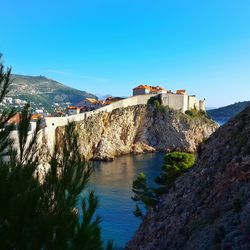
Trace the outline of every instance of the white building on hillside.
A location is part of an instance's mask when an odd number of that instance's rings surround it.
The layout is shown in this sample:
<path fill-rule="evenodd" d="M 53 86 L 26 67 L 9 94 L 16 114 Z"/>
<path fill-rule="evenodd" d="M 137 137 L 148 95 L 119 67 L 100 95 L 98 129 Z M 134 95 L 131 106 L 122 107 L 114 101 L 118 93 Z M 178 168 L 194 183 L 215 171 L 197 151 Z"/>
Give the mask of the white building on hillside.
<path fill-rule="evenodd" d="M 27 104 L 27 101 L 19 99 L 14 99 L 14 103 L 18 105 L 22 105 Z"/>
<path fill-rule="evenodd" d="M 2 102 L 5 104 L 13 104 L 13 98 L 11 97 L 4 97 Z"/>

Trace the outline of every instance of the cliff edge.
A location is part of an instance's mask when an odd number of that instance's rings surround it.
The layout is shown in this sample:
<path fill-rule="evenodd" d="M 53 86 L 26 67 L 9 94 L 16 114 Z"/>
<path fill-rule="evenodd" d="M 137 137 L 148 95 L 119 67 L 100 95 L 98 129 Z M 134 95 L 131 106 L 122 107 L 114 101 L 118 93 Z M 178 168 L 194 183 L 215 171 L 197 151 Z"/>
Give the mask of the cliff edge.
<path fill-rule="evenodd" d="M 174 186 L 165 194 L 159 197 L 159 202 L 154 211 L 149 211 L 147 215 L 134 237 L 127 245 L 127 249 L 141 249 L 145 250 L 154 249 L 186 249 L 190 250 L 219 249 L 250 249 L 250 106 L 222 127 L 219 128 L 203 145 L 199 153 L 198 159 L 195 167 L 177 179 Z"/>
<path fill-rule="evenodd" d="M 93 115 L 80 122 L 76 122 L 76 129 L 79 136 L 79 147 L 85 159 L 102 160 L 111 160 L 115 157 L 123 154 L 134 153 L 152 152 L 156 151 L 168 151 L 174 149 L 178 149 L 184 151 L 192 152 L 196 151 L 197 147 L 201 142 L 212 134 L 218 127 L 216 123 L 204 116 L 195 117 L 191 117 L 178 111 L 167 108 L 142 105 L 138 105 L 125 108 L 120 108 L 116 109 L 111 112 L 102 112 Z M 60 144 L 60 140 L 63 131 L 63 127 L 58 127 L 56 133 L 56 143 Z"/>

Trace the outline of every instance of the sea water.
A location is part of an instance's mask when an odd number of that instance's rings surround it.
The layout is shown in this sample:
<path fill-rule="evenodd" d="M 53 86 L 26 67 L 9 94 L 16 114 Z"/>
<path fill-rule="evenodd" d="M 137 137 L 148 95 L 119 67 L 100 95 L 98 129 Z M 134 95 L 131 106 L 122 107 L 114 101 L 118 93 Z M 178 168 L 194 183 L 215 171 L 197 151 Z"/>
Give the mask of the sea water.
<path fill-rule="evenodd" d="M 136 204 L 130 199 L 133 195 L 132 190 L 132 184 L 134 177 L 143 171 L 148 178 L 149 184 L 153 185 L 155 177 L 159 175 L 164 154 L 160 153 L 156 153 L 154 154 L 146 154 L 121 156 L 110 162 L 93 162 L 94 172 L 91 178 L 89 188 L 95 191 L 95 193 L 99 198 L 100 206 L 97 210 L 97 214 L 101 216 L 102 220 L 101 224 L 102 230 L 102 236 L 104 240 L 113 240 L 116 247 L 116 249 L 123 249 L 127 241 L 131 239 L 138 228 L 141 220 L 132 215 Z"/>

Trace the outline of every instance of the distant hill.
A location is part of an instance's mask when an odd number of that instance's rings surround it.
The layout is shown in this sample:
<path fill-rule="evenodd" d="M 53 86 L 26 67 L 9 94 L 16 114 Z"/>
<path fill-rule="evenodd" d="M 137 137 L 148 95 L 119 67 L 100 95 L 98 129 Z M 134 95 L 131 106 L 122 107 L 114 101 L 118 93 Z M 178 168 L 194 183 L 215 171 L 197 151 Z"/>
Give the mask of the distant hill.
<path fill-rule="evenodd" d="M 109 94 L 102 95 L 104 94 L 95 93 L 95 97 L 96 95 L 98 99 L 101 100 L 106 100 L 106 98 L 111 97 L 113 96 Z"/>
<path fill-rule="evenodd" d="M 234 104 L 233 104 L 223 107 L 217 109 L 207 110 L 207 112 L 211 117 L 212 119 L 217 120 L 224 120 L 226 121 L 233 117 L 237 114 L 239 113 L 247 107 L 250 106 L 250 101 L 245 101 L 243 102 L 238 102 Z"/>
<path fill-rule="evenodd" d="M 206 111 L 214 109 L 217 109 L 217 107 L 206 107 Z"/>
<path fill-rule="evenodd" d="M 54 80 L 48 78 L 44 76 L 36 76 L 14 75 L 14 73 L 11 77 L 13 81 L 8 96 L 22 99 L 34 105 L 37 105 L 47 107 L 47 108 L 56 103 L 61 104 L 69 103 L 73 105 L 77 103 L 83 99 L 88 97 L 95 98 L 97 97 L 92 94 L 66 86 L 65 85 Z"/>
<path fill-rule="evenodd" d="M 104 94 L 106 95 L 97 93 L 94 95 L 97 96 L 98 99 L 101 100 L 105 100 L 109 97 L 117 97 L 124 98 L 128 98 L 128 96 L 114 96 L 110 94 Z"/>

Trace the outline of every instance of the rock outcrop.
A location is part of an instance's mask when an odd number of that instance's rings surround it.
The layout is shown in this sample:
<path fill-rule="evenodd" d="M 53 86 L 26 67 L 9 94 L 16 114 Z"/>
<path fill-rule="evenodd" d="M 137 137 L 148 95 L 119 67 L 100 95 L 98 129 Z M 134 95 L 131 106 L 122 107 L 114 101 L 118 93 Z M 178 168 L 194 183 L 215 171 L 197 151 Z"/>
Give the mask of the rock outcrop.
<path fill-rule="evenodd" d="M 202 145 L 195 167 L 177 179 L 174 186 L 165 194 L 159 197 L 159 201 L 154 210 L 148 212 L 140 227 L 134 237 L 127 245 L 127 249 L 133 250 L 178 249 L 196 250 L 213 249 L 250 249 L 250 106 L 222 127 L 221 127 Z"/>
<path fill-rule="evenodd" d="M 121 108 L 108 112 L 102 112 L 89 117 L 85 121 L 77 122 L 76 128 L 79 135 L 79 146 L 83 155 L 87 160 L 91 159 L 98 160 L 110 160 L 119 155 L 131 153 L 138 153 L 158 151 L 166 151 L 174 149 L 179 149 L 183 151 L 194 152 L 199 144 L 211 134 L 215 131 L 218 126 L 211 120 L 203 116 L 196 117 L 192 118 L 189 116 L 167 108 L 157 108 L 150 106 L 140 105 L 125 108 Z M 56 133 L 57 143 L 59 143 L 63 128 L 58 128 Z"/>

